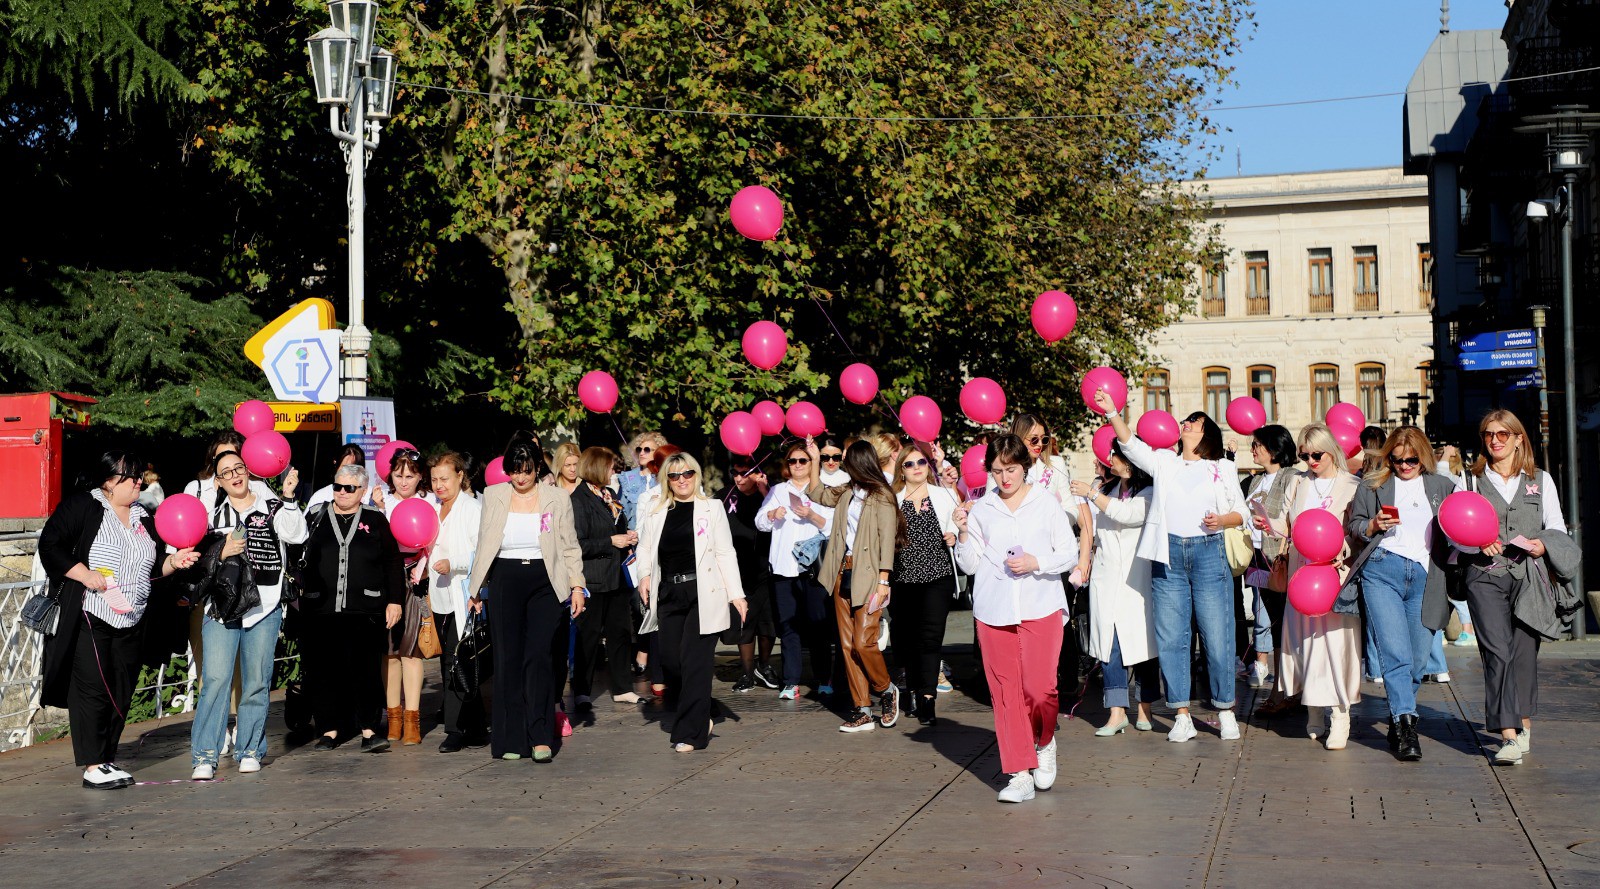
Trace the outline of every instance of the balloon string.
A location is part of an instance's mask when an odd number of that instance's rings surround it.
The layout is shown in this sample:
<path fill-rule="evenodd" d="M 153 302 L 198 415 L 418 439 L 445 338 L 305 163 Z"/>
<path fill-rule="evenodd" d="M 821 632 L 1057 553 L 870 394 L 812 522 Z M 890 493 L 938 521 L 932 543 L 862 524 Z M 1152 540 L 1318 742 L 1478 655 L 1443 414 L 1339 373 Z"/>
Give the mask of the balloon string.
<path fill-rule="evenodd" d="M 856 354 L 829 313 L 820 300 L 813 296 L 811 298 L 829 323 L 838 338 L 852 357 L 856 357 Z"/>
<path fill-rule="evenodd" d="M 617 420 L 614 413 L 608 412 L 606 413 L 619 435 L 619 439 L 625 446 L 629 439 Z"/>

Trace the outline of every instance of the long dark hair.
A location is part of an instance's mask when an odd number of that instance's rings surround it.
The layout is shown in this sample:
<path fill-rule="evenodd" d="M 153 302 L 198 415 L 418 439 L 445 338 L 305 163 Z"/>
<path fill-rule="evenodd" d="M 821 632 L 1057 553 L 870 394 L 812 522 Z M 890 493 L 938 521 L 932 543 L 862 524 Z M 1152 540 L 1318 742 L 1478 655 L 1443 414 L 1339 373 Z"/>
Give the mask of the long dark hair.
<path fill-rule="evenodd" d="M 1225 456 L 1222 434 L 1217 424 L 1204 411 L 1195 411 L 1185 419 L 1185 423 L 1202 422 L 1203 435 L 1201 441 L 1197 443 L 1194 452 L 1200 459 L 1209 460 L 1219 460 Z"/>
<path fill-rule="evenodd" d="M 519 473 L 532 473 L 536 480 L 549 473 L 544 452 L 539 442 L 529 431 L 517 430 L 511 437 L 502 455 L 503 459 L 502 470 L 508 474 Z"/>
<path fill-rule="evenodd" d="M 211 440 L 207 447 L 205 461 L 197 474 L 197 479 L 202 481 L 212 478 L 217 454 L 225 448 L 237 452 L 242 448 L 244 437 L 234 429 L 226 429 L 216 434 Z"/>
<path fill-rule="evenodd" d="M 1130 495 L 1135 495 L 1154 484 L 1151 476 L 1135 464 L 1128 458 L 1119 441 L 1113 439 L 1110 452 L 1130 468 L 1130 474 L 1127 480 L 1129 488 Z M 1111 475 L 1102 486 L 1102 492 L 1110 498 L 1121 479 L 1115 475 Z"/>
<path fill-rule="evenodd" d="M 896 504 L 897 500 L 892 489 L 884 477 L 876 450 L 869 440 L 858 440 L 850 445 L 845 451 L 841 467 L 850 477 L 852 487 L 864 491 L 868 500 L 877 498 L 894 509 L 896 517 L 895 545 L 897 549 L 905 546 L 907 541 L 904 515 Z M 838 508 L 848 509 L 847 502 Z"/>

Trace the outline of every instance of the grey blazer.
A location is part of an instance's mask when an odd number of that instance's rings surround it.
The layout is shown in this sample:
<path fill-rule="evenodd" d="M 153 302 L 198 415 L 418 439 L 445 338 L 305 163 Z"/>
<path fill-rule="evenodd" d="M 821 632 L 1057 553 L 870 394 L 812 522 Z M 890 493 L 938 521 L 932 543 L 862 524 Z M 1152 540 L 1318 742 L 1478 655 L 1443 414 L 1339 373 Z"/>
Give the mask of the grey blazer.
<path fill-rule="evenodd" d="M 1438 512 L 1443 500 L 1457 489 L 1456 483 L 1448 477 L 1435 473 L 1424 473 L 1422 477 L 1426 495 L 1434 513 L 1431 550 L 1421 618 L 1424 625 L 1431 630 L 1443 629 L 1451 610 L 1448 595 L 1446 570 L 1452 547 L 1438 520 Z M 1367 534 L 1372 519 L 1382 506 L 1394 506 L 1396 481 L 1392 477 L 1376 490 L 1363 482 L 1359 488 L 1348 514 L 1346 529 L 1353 548 L 1360 547 L 1361 553 L 1352 565 L 1352 574 L 1359 570 L 1377 547 L 1378 539 Z"/>
<path fill-rule="evenodd" d="M 539 511 L 552 513 L 551 529 L 540 533 L 540 543 L 544 564 L 555 592 L 562 603 L 569 600 L 573 586 L 584 587 L 582 550 L 577 538 L 569 494 L 557 486 L 541 484 L 536 486 L 539 496 Z M 488 486 L 482 495 L 478 545 L 468 588 L 471 596 L 479 594 L 501 547 L 513 489 L 509 482 Z"/>

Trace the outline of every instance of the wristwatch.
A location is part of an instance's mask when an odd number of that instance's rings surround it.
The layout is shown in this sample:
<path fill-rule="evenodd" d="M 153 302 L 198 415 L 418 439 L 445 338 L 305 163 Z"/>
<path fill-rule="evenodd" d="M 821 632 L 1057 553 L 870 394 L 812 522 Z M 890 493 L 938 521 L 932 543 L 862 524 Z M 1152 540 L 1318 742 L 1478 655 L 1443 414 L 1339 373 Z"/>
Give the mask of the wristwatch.
<path fill-rule="evenodd" d="M 890 582 L 886 579 L 880 579 L 876 582 L 881 586 L 890 586 Z"/>

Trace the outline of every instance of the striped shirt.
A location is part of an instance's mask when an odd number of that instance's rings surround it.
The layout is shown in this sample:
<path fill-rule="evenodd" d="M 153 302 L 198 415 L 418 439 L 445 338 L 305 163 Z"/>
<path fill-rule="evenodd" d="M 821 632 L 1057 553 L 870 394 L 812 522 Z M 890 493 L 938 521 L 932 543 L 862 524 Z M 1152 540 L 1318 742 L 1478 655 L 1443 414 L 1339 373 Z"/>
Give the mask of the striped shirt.
<path fill-rule="evenodd" d="M 142 521 L 148 514 L 137 502 L 129 507 L 130 526 L 124 526 L 101 490 L 93 490 L 92 495 L 104 508 L 104 516 L 89 553 L 87 567 L 103 574 L 108 570 L 107 587 L 115 587 L 133 608 L 126 613 L 118 614 L 98 591 L 86 590 L 84 609 L 110 626 L 118 628 L 132 628 L 142 617 L 150 596 L 152 570 L 157 556 L 155 543 L 146 530 Z"/>

